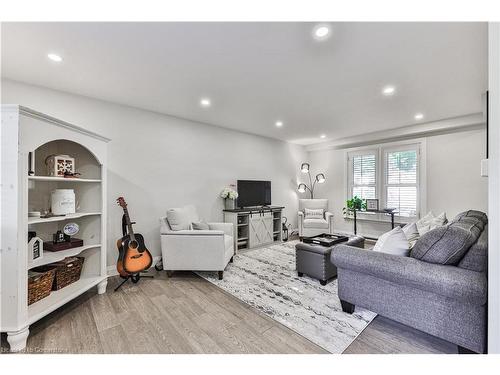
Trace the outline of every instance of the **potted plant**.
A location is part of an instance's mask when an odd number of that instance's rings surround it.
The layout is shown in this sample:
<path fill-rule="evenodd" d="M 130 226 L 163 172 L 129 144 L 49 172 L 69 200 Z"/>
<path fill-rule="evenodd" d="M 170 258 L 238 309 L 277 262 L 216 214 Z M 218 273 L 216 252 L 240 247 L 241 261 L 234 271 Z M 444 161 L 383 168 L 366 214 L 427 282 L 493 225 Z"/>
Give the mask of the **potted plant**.
<path fill-rule="evenodd" d="M 343 211 L 344 215 L 348 215 L 350 212 L 357 211 L 366 210 L 366 201 L 356 196 L 352 198 L 347 200 L 346 203 L 346 207 L 343 208 Z"/>
<path fill-rule="evenodd" d="M 231 187 L 226 187 L 221 191 L 220 196 L 220 197 L 224 199 L 225 203 L 225 208 L 228 209 L 235 209 L 235 201 L 238 197 L 238 193 Z"/>

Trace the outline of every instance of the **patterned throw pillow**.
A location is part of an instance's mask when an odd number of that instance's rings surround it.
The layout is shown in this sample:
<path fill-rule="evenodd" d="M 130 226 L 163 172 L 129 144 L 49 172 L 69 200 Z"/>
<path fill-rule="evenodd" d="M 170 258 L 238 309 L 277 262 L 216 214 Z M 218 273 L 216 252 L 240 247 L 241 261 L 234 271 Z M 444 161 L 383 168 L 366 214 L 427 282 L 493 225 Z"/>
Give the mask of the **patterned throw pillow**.
<path fill-rule="evenodd" d="M 409 245 L 409 249 L 412 249 L 416 243 L 420 236 L 419 232 L 417 228 L 416 223 L 410 223 L 406 225 L 402 228 L 402 229 L 408 241 Z"/>
<path fill-rule="evenodd" d="M 311 209 L 305 208 L 305 218 L 308 219 L 321 219 L 324 217 L 324 213 L 323 209 Z"/>
<path fill-rule="evenodd" d="M 445 225 L 448 221 L 446 217 L 446 213 L 443 212 L 437 216 L 433 215 L 432 211 L 426 215 L 422 218 L 416 222 L 416 225 L 420 236 L 427 232 L 431 230 Z"/>

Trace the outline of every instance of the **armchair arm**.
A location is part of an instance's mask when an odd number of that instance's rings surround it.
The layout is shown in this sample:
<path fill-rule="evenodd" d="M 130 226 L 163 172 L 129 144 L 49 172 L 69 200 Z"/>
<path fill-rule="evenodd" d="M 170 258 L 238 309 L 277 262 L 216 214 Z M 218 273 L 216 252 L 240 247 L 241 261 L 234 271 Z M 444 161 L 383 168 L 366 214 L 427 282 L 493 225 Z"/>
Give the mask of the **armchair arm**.
<path fill-rule="evenodd" d="M 325 211 L 325 218 L 328 223 L 329 229 L 329 233 L 334 233 L 333 230 L 333 220 L 334 218 L 333 213 L 327 211 L 326 213 Z"/>
<path fill-rule="evenodd" d="M 300 211 L 298 211 L 298 224 L 299 236 L 302 236 L 303 228 L 304 212 Z"/>
<path fill-rule="evenodd" d="M 443 265 L 428 263 L 409 257 L 405 257 L 351 247 L 346 245 L 338 245 L 332 251 L 331 260 L 338 268 L 350 270 L 366 274 L 398 284 L 402 284 L 422 290 L 480 305 L 486 304 L 487 296 L 487 282 L 485 274 L 448 265 Z"/>
<path fill-rule="evenodd" d="M 212 230 L 223 231 L 226 235 L 233 236 L 234 236 L 233 228 L 233 224 L 231 223 L 208 223 L 210 230 Z"/>

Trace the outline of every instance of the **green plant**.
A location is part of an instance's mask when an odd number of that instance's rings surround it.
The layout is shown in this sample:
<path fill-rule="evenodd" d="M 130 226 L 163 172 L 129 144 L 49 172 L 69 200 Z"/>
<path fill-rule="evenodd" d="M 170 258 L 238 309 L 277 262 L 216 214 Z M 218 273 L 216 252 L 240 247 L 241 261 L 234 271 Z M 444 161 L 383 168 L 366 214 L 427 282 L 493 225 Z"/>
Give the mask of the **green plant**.
<path fill-rule="evenodd" d="M 343 208 L 343 213 L 345 214 L 349 211 L 358 210 L 356 211 L 362 210 L 366 210 L 366 201 L 356 196 L 352 198 L 347 200 L 346 203 L 346 207 Z"/>

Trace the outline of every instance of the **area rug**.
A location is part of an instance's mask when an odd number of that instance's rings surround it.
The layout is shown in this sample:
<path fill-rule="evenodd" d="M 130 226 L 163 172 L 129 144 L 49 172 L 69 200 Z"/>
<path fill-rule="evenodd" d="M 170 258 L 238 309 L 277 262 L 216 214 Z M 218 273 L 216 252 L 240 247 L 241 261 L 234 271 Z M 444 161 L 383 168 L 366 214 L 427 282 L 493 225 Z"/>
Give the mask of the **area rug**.
<path fill-rule="evenodd" d="M 321 286 L 319 281 L 305 276 L 299 278 L 295 269 L 295 247 L 296 241 L 292 241 L 246 251 L 238 253 L 234 258 L 234 262 L 229 264 L 225 271 L 223 280 L 218 280 L 217 272 L 197 272 L 200 276 L 246 303 L 261 311 L 273 319 L 288 327 L 331 353 L 342 353 L 371 321 L 377 314 L 357 307 L 353 315 L 347 314 L 342 311 L 337 292 L 337 279 L 333 280 L 325 286 Z"/>

